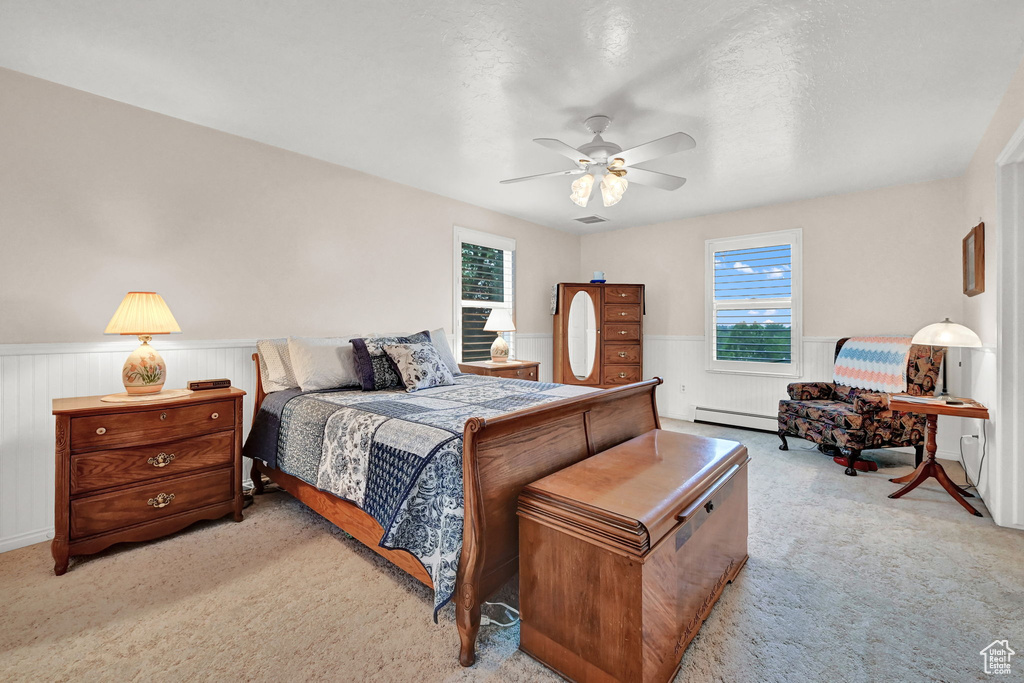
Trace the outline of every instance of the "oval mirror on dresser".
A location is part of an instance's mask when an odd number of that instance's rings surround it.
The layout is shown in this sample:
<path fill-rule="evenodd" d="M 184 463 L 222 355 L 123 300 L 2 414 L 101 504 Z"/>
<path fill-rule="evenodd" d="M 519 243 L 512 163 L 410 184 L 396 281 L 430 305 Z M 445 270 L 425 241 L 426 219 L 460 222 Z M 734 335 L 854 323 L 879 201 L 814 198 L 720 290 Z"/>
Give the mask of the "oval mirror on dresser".
<path fill-rule="evenodd" d="M 553 380 L 559 383 L 601 387 L 611 387 L 639 381 L 643 378 L 643 343 L 644 285 L 638 284 L 560 283 L 558 287 L 553 330 L 554 339 Z"/>
<path fill-rule="evenodd" d="M 568 338 L 567 343 L 570 369 L 574 377 L 578 380 L 585 380 L 593 373 L 596 356 L 597 338 L 597 320 L 596 307 L 590 293 L 585 290 L 580 290 L 575 293 L 570 304 L 568 326 Z"/>

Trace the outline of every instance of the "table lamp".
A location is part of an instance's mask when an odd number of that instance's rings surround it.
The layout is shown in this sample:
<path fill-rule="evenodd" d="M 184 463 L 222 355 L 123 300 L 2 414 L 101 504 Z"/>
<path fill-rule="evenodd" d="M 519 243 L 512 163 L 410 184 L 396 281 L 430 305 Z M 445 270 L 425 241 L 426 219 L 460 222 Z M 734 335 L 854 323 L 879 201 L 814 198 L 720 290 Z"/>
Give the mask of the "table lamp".
<path fill-rule="evenodd" d="M 160 295 L 154 292 L 129 292 L 123 299 L 106 328 L 104 334 L 138 335 L 141 345 L 127 359 L 122 369 L 122 381 L 128 394 L 155 394 L 160 392 L 164 385 L 166 374 L 166 365 L 159 353 L 148 344 L 154 334 L 181 333 L 180 329 L 168 307 Z"/>
<path fill-rule="evenodd" d="M 492 344 L 490 349 L 491 361 L 496 363 L 507 362 L 509 354 L 509 347 L 502 335 L 503 332 L 514 331 L 516 329 L 509 309 L 501 308 L 493 308 L 483 328 L 486 331 L 498 332 L 498 335 Z"/>
<path fill-rule="evenodd" d="M 981 347 L 982 343 L 978 335 L 965 326 L 953 322 L 947 317 L 942 322 L 931 324 L 921 329 L 913 336 L 912 343 L 924 345 L 951 347 Z M 958 404 L 962 402 L 951 400 L 948 390 L 947 373 L 947 367 L 948 363 L 944 360 L 942 367 L 942 374 L 943 388 L 938 397 L 951 404 Z"/>

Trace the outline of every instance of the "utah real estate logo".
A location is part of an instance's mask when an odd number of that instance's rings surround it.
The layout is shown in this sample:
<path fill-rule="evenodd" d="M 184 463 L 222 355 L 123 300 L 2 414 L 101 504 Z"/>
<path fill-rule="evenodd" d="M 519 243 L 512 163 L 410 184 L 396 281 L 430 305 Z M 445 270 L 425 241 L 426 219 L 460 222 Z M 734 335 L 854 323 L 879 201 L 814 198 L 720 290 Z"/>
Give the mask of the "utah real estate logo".
<path fill-rule="evenodd" d="M 984 674 L 1007 674 L 1011 673 L 1011 657 L 1016 653 L 1008 646 L 1008 640 L 1004 639 L 1002 640 L 996 640 L 980 651 L 980 653 L 984 658 Z"/>

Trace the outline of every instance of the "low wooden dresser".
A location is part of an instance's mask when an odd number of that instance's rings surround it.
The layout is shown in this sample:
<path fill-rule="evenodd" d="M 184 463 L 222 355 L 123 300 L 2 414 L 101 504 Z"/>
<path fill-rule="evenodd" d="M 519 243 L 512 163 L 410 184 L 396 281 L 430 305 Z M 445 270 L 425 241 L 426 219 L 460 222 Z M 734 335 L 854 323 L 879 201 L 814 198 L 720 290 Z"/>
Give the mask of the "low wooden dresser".
<path fill-rule="evenodd" d="M 510 360 L 510 361 L 497 363 L 489 361 L 468 362 L 459 364 L 460 370 L 466 373 L 532 381 L 539 381 L 539 362 L 533 361 Z"/>
<path fill-rule="evenodd" d="M 728 583 L 734 579 L 747 560 L 747 449 L 735 442 L 654 429 L 524 487 L 519 498 L 521 649 L 572 681 L 665 682 L 674 676 L 685 650 Z"/>
<path fill-rule="evenodd" d="M 55 534 L 51 548 L 57 576 L 66 573 L 70 556 L 95 553 L 117 542 L 150 540 L 175 532 L 197 521 L 232 514 L 235 521 L 242 521 L 241 459 L 243 390 L 232 388 L 196 392 L 181 398 L 129 404 L 104 403 L 99 396 L 53 400 L 53 412 L 56 418 Z"/>

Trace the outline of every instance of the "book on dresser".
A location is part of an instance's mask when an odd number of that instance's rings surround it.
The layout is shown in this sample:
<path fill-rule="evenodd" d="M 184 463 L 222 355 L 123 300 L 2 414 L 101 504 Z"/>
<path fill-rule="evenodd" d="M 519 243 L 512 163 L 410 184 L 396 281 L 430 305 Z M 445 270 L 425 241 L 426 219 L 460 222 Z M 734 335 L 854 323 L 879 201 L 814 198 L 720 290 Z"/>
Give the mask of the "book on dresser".
<path fill-rule="evenodd" d="M 559 383 L 600 387 L 612 387 L 640 381 L 643 377 L 643 320 L 645 312 L 645 286 L 640 284 L 582 283 L 561 283 L 557 286 L 556 303 L 553 324 L 553 381 Z"/>
<path fill-rule="evenodd" d="M 56 447 L 55 534 L 51 546 L 57 576 L 66 572 L 70 556 L 96 553 L 118 542 L 151 540 L 177 531 L 197 521 L 232 515 L 235 521 L 242 521 L 241 459 L 243 390 L 231 387 L 193 393 L 179 398 L 127 404 L 101 402 L 100 396 L 54 399 L 53 412 L 56 418 Z"/>

